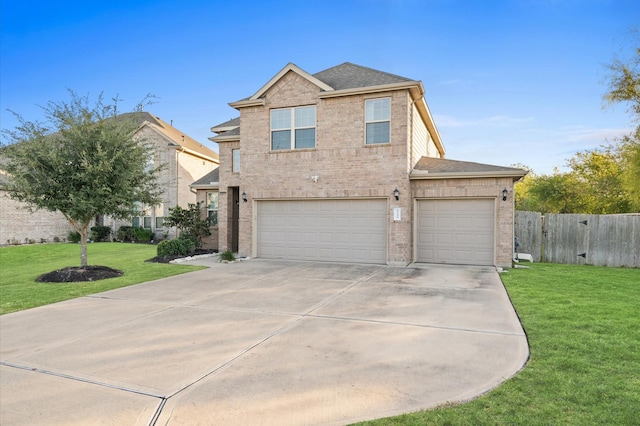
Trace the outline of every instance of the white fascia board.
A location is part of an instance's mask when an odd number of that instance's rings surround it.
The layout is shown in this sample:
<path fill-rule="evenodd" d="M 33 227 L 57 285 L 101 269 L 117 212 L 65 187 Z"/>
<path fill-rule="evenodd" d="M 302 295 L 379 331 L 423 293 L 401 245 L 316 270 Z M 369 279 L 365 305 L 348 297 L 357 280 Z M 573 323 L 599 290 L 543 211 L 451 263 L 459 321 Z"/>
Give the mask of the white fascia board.
<path fill-rule="evenodd" d="M 253 95 L 248 100 L 256 100 L 258 99 L 284 76 L 287 72 L 292 71 L 296 73 L 309 81 L 313 84 L 317 86 L 321 89 L 325 91 L 333 91 L 334 89 L 325 83 L 321 81 L 292 63 L 289 63 L 273 77 Z"/>
<path fill-rule="evenodd" d="M 266 99 L 263 98 L 254 100 L 250 99 L 247 99 L 234 102 L 228 103 L 229 106 L 236 109 L 243 107 L 260 106 L 264 106 L 265 104 L 265 100 Z"/>
<path fill-rule="evenodd" d="M 223 134 L 217 136 L 209 137 L 208 139 L 213 142 L 220 143 L 237 141 L 241 140 L 239 135 L 227 135 Z"/>
<path fill-rule="evenodd" d="M 431 180 L 454 179 L 485 178 L 499 178 L 510 177 L 514 179 L 514 181 L 518 180 L 523 177 L 526 173 L 510 171 L 474 172 L 460 172 L 430 173 L 426 171 L 415 170 L 410 173 L 410 180 Z"/>
<path fill-rule="evenodd" d="M 200 184 L 196 185 L 194 184 L 190 185 L 190 188 L 195 189 L 219 189 L 219 182 L 211 182 L 208 184 Z"/>
<path fill-rule="evenodd" d="M 210 128 L 210 131 L 216 133 L 221 133 L 232 130 L 240 126 L 215 126 Z"/>
<path fill-rule="evenodd" d="M 407 81 L 409 82 L 404 82 L 381 85 L 373 86 L 361 87 L 338 90 L 334 90 L 330 92 L 323 92 L 319 94 L 319 98 L 328 98 L 346 96 L 370 94 L 397 90 L 417 88 L 415 86 L 421 87 L 421 82 L 417 81 Z"/>

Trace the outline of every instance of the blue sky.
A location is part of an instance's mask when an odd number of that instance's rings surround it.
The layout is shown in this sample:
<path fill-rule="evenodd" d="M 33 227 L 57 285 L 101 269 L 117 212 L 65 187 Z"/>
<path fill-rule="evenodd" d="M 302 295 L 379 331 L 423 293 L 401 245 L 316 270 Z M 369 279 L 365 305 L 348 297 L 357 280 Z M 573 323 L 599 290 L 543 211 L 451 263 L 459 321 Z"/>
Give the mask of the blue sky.
<path fill-rule="evenodd" d="M 638 39 L 631 33 L 640 26 L 640 3 L 636 0 L 448 0 L 202 1 L 196 0 L 170 1 L 63 1 L 1 0 L 0 126 L 11 129 L 16 123 L 8 108 L 31 120 L 43 118 L 39 105 L 68 98 L 66 88 L 94 97 L 103 92 L 107 99 L 119 95 L 122 109 L 129 111 L 149 92 L 157 96 L 159 102 L 146 109 L 209 147 L 210 128 L 239 114 L 226 104 L 251 95 L 290 61 L 312 74 L 347 61 L 422 81 L 426 91 L 426 99 L 445 144 L 446 158 L 500 165 L 525 164 L 538 173 L 550 173 L 575 152 L 596 147 L 631 130 L 632 122 L 623 105 L 603 110 L 602 96 L 606 89 L 607 66 L 615 55 L 628 56 Z"/>

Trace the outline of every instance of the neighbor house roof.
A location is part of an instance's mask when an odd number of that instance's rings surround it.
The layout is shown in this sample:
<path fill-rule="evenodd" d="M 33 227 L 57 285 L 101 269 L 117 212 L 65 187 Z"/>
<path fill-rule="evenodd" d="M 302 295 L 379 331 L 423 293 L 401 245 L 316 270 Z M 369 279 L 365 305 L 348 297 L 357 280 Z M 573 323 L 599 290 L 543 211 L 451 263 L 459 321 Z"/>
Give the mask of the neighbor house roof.
<path fill-rule="evenodd" d="M 219 168 L 217 168 L 205 175 L 201 178 L 192 183 L 190 186 L 193 189 L 217 189 L 219 186 Z"/>
<path fill-rule="evenodd" d="M 511 177 L 515 180 L 518 180 L 527 174 L 527 171 L 517 168 L 490 165 L 486 164 L 471 162 L 429 157 L 422 157 L 415 166 L 410 175 L 411 179 L 439 179 L 462 178 L 501 177 Z"/>
<path fill-rule="evenodd" d="M 220 163 L 218 154 L 209 148 L 187 135 L 183 132 L 167 123 L 158 117 L 148 112 L 134 112 L 132 113 L 126 113 L 119 116 L 124 119 L 132 119 L 142 128 L 145 126 L 149 126 L 157 132 L 163 135 L 173 144 L 181 147 L 189 151 L 193 154 L 200 156 L 216 163 Z"/>

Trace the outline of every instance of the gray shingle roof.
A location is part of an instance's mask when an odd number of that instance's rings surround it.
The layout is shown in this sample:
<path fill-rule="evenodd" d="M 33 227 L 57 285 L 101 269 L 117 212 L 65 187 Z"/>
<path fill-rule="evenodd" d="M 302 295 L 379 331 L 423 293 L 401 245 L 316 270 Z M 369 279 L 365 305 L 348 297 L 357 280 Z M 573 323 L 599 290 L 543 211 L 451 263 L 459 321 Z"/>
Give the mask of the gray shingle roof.
<path fill-rule="evenodd" d="M 233 127 L 241 125 L 240 124 L 240 117 L 236 117 L 227 121 L 214 126 L 212 127 L 215 128 Z"/>
<path fill-rule="evenodd" d="M 489 173 L 509 173 L 525 175 L 526 171 L 521 169 L 508 167 L 491 165 L 479 163 L 430 157 L 422 157 L 414 167 L 414 171 L 419 171 L 437 174 L 441 174 L 448 173 L 452 174 L 471 173 L 480 173 L 484 174 Z"/>
<path fill-rule="evenodd" d="M 349 62 L 344 63 L 314 74 L 313 76 L 337 90 L 365 87 L 406 82 L 414 81 L 414 80 L 370 68 L 354 64 Z"/>
<path fill-rule="evenodd" d="M 219 168 L 216 168 L 201 178 L 192 183 L 190 186 L 205 186 L 210 185 L 213 183 L 218 183 L 219 181 Z"/>

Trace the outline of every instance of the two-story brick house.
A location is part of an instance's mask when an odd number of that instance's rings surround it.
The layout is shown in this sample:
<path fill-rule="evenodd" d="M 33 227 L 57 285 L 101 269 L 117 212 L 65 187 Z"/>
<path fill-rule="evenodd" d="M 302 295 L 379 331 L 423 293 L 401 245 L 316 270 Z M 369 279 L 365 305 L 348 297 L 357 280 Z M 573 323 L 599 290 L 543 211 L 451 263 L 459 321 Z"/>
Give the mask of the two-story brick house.
<path fill-rule="evenodd" d="M 158 177 L 158 184 L 162 188 L 161 203 L 154 206 L 140 205 L 141 215 L 130 220 L 119 220 L 109 217 L 99 217 L 98 221 L 111 228 L 115 235 L 120 226 L 140 226 L 152 230 L 157 237 L 169 236 L 174 238 L 176 229 L 163 227 L 163 218 L 169 215 L 169 209 L 179 205 L 185 208 L 196 200 L 195 194 L 191 191 L 190 184 L 212 170 L 217 169 L 219 163 L 218 154 L 158 117 L 148 112 L 141 112 L 120 114 L 120 119 L 131 119 L 139 126 L 135 132 L 134 137 L 143 139 L 154 146 L 154 166 L 165 165 Z M 29 212 L 23 203 L 10 199 L 3 187 L 9 182 L 10 177 L 5 175 L 0 164 L 0 245 L 9 244 L 20 244 L 32 241 L 39 242 L 64 241 L 72 229 L 61 213 L 40 210 L 33 213 Z"/>
<path fill-rule="evenodd" d="M 220 169 L 194 184 L 202 201 L 207 191 L 210 199 L 219 191 L 216 202 L 218 248 L 255 257 L 403 265 L 420 262 L 511 266 L 513 248 L 514 182 L 526 174 L 524 170 L 444 159 L 445 150 L 424 97 L 422 82 L 348 63 L 344 63 L 312 75 L 293 64 L 288 64 L 253 95 L 229 104 L 240 112 L 240 117 L 211 128 L 218 135 L 210 138 L 219 144 Z"/>

